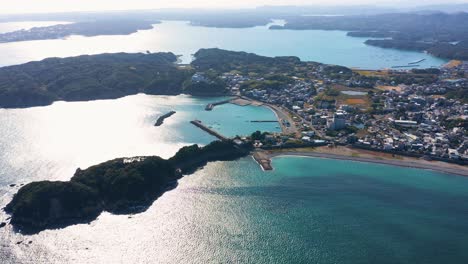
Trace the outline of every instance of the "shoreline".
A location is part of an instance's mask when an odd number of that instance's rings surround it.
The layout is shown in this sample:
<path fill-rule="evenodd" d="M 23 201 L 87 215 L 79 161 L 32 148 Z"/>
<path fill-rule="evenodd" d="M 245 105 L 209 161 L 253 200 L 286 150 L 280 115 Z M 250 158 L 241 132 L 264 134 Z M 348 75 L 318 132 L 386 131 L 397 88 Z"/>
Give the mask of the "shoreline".
<path fill-rule="evenodd" d="M 341 160 L 388 165 L 393 166 L 418 169 L 429 170 L 446 174 L 468 177 L 468 168 L 458 165 L 435 161 L 428 161 L 412 158 L 408 158 L 399 160 L 393 159 L 384 159 L 376 155 L 375 156 L 363 157 L 344 155 L 322 152 L 305 151 L 295 150 L 283 151 L 262 151 L 261 154 L 257 154 L 264 160 L 266 159 L 270 162 L 266 163 L 270 165 L 273 158 L 281 156 L 290 156 L 314 158 Z M 261 167 L 265 170 L 272 170 L 273 166 L 266 168 L 262 166 L 262 163 L 258 162 Z M 259 153 L 258 151 L 254 153 Z"/>
<path fill-rule="evenodd" d="M 282 133 L 287 134 L 297 134 L 298 130 L 296 127 L 294 120 L 290 117 L 288 113 L 280 107 L 269 103 L 265 103 L 245 96 L 241 96 L 238 98 L 246 102 L 249 102 L 249 105 L 258 106 L 263 106 L 270 109 L 274 114 L 276 118 Z M 284 120 L 286 121 L 291 125 L 288 127 L 281 121 Z M 238 104 L 234 102 L 230 102 L 238 105 L 243 106 L 242 104 Z M 234 101 L 236 100 L 232 100 L 230 101 Z"/>

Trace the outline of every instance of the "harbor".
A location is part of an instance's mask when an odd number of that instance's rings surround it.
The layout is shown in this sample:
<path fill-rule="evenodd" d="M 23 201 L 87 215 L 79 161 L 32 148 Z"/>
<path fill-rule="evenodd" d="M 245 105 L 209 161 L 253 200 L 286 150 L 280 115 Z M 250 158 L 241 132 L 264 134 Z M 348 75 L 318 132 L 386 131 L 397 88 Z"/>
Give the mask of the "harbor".
<path fill-rule="evenodd" d="M 223 141 L 227 141 L 230 139 L 226 137 L 215 131 L 202 123 L 202 121 L 198 120 L 194 120 L 189 122 L 198 127 L 209 134 Z"/>

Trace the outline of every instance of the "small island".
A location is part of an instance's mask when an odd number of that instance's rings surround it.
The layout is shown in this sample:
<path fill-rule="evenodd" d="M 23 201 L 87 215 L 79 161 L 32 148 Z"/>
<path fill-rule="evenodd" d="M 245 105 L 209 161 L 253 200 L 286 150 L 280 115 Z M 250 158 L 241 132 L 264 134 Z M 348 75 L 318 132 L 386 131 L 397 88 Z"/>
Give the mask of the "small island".
<path fill-rule="evenodd" d="M 194 145 L 181 148 L 172 158 L 166 160 L 156 156 L 146 157 L 121 158 L 108 161 L 84 170 L 78 169 L 69 182 L 54 182 L 50 181 L 32 182 L 22 187 L 5 208 L 6 213 L 11 214 L 11 224 L 21 232 L 34 233 L 50 228 L 63 227 L 74 224 L 92 221 L 103 211 L 119 214 L 144 211 L 151 203 L 166 191 L 176 186 L 177 180 L 185 174 L 191 174 L 209 162 L 234 160 L 248 155 L 251 150 L 251 144 L 239 145 L 235 144 L 231 141 L 215 141 L 203 147 Z"/>
<path fill-rule="evenodd" d="M 163 115 L 158 118 L 155 124 L 155 126 L 161 126 L 166 118 L 168 118 L 176 113 L 176 111 L 171 111 Z"/>

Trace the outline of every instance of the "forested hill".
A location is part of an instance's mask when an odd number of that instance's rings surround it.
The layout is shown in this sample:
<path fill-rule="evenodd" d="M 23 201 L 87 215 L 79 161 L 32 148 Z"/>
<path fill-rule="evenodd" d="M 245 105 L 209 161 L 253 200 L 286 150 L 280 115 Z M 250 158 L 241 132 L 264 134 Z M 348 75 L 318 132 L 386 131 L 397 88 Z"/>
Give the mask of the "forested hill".
<path fill-rule="evenodd" d="M 230 141 L 215 141 L 203 147 L 196 145 L 183 147 L 171 158 L 166 160 L 156 156 L 144 157 L 122 158 L 109 161 L 96 165 L 84 170 L 77 169 L 70 181 L 60 182 L 43 181 L 30 183 L 22 187 L 5 208 L 7 212 L 11 214 L 11 224 L 23 232 L 34 233 L 50 228 L 62 227 L 78 223 L 92 221 L 103 211 L 119 214 L 133 212 L 139 208 L 144 211 L 156 199 L 166 191 L 176 186 L 177 180 L 184 175 L 193 173 L 210 162 L 234 160 L 248 155 L 252 149 L 250 144 L 239 146 Z"/>
<path fill-rule="evenodd" d="M 6 108 L 48 105 L 55 101 L 61 100 L 70 101 L 78 101 L 100 99 L 111 99 L 142 92 L 150 94 L 177 94 L 181 92 L 183 82 L 193 74 L 190 70 L 179 69 L 176 64 L 177 56 L 171 53 L 137 54 L 118 53 L 114 54 L 88 55 L 65 58 L 51 58 L 36 62 L 32 62 L 20 65 L 0 68 L 0 107 Z"/>
<path fill-rule="evenodd" d="M 304 64 L 296 57 L 283 57 L 271 58 L 243 52 L 235 52 L 217 49 L 202 49 L 195 54 L 195 59 L 189 67 L 182 67 L 175 63 L 178 57 L 172 53 L 136 54 L 121 53 L 111 54 L 89 55 L 65 58 L 51 58 L 36 62 L 0 68 L 0 108 L 16 108 L 48 105 L 56 101 L 81 101 L 101 99 L 113 99 L 140 93 L 159 95 L 175 95 L 183 93 L 188 94 L 210 96 L 223 95 L 227 92 L 225 82 L 220 78 L 221 74 L 235 69 L 243 73 L 254 72 L 259 74 L 268 73 L 273 70 L 283 72 L 290 72 L 298 66 Z M 193 81 L 192 77 L 197 72 L 203 72 L 205 81 Z"/>
<path fill-rule="evenodd" d="M 247 73 L 250 71 L 263 72 L 267 73 L 272 71 L 272 68 L 281 69 L 288 73 L 294 65 L 301 64 L 301 60 L 297 57 L 289 56 L 291 57 L 271 57 L 261 56 L 253 53 L 230 51 L 214 48 L 210 49 L 202 49 L 194 54 L 195 60 L 191 63 L 197 70 L 204 71 L 211 69 L 221 72 L 227 72 L 233 70 L 241 70 Z"/>

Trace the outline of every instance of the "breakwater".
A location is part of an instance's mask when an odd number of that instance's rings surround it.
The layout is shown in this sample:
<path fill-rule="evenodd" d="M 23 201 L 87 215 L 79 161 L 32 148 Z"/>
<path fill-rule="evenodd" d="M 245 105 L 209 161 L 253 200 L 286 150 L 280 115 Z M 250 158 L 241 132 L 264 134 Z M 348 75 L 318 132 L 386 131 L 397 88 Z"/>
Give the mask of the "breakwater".
<path fill-rule="evenodd" d="M 168 118 L 177 112 L 175 111 L 171 111 L 163 115 L 158 118 L 155 124 L 155 126 L 161 126 L 166 118 Z"/>
<path fill-rule="evenodd" d="M 210 128 L 205 125 L 199 120 L 194 120 L 189 122 L 196 126 L 213 136 L 214 136 L 223 141 L 227 141 L 230 139 L 222 135 Z"/>
<path fill-rule="evenodd" d="M 232 100 L 228 99 L 230 100 L 225 100 L 217 102 L 211 103 L 206 105 L 205 109 L 206 111 L 210 111 L 213 110 L 214 107 L 220 105 L 225 104 L 230 102 Z"/>

